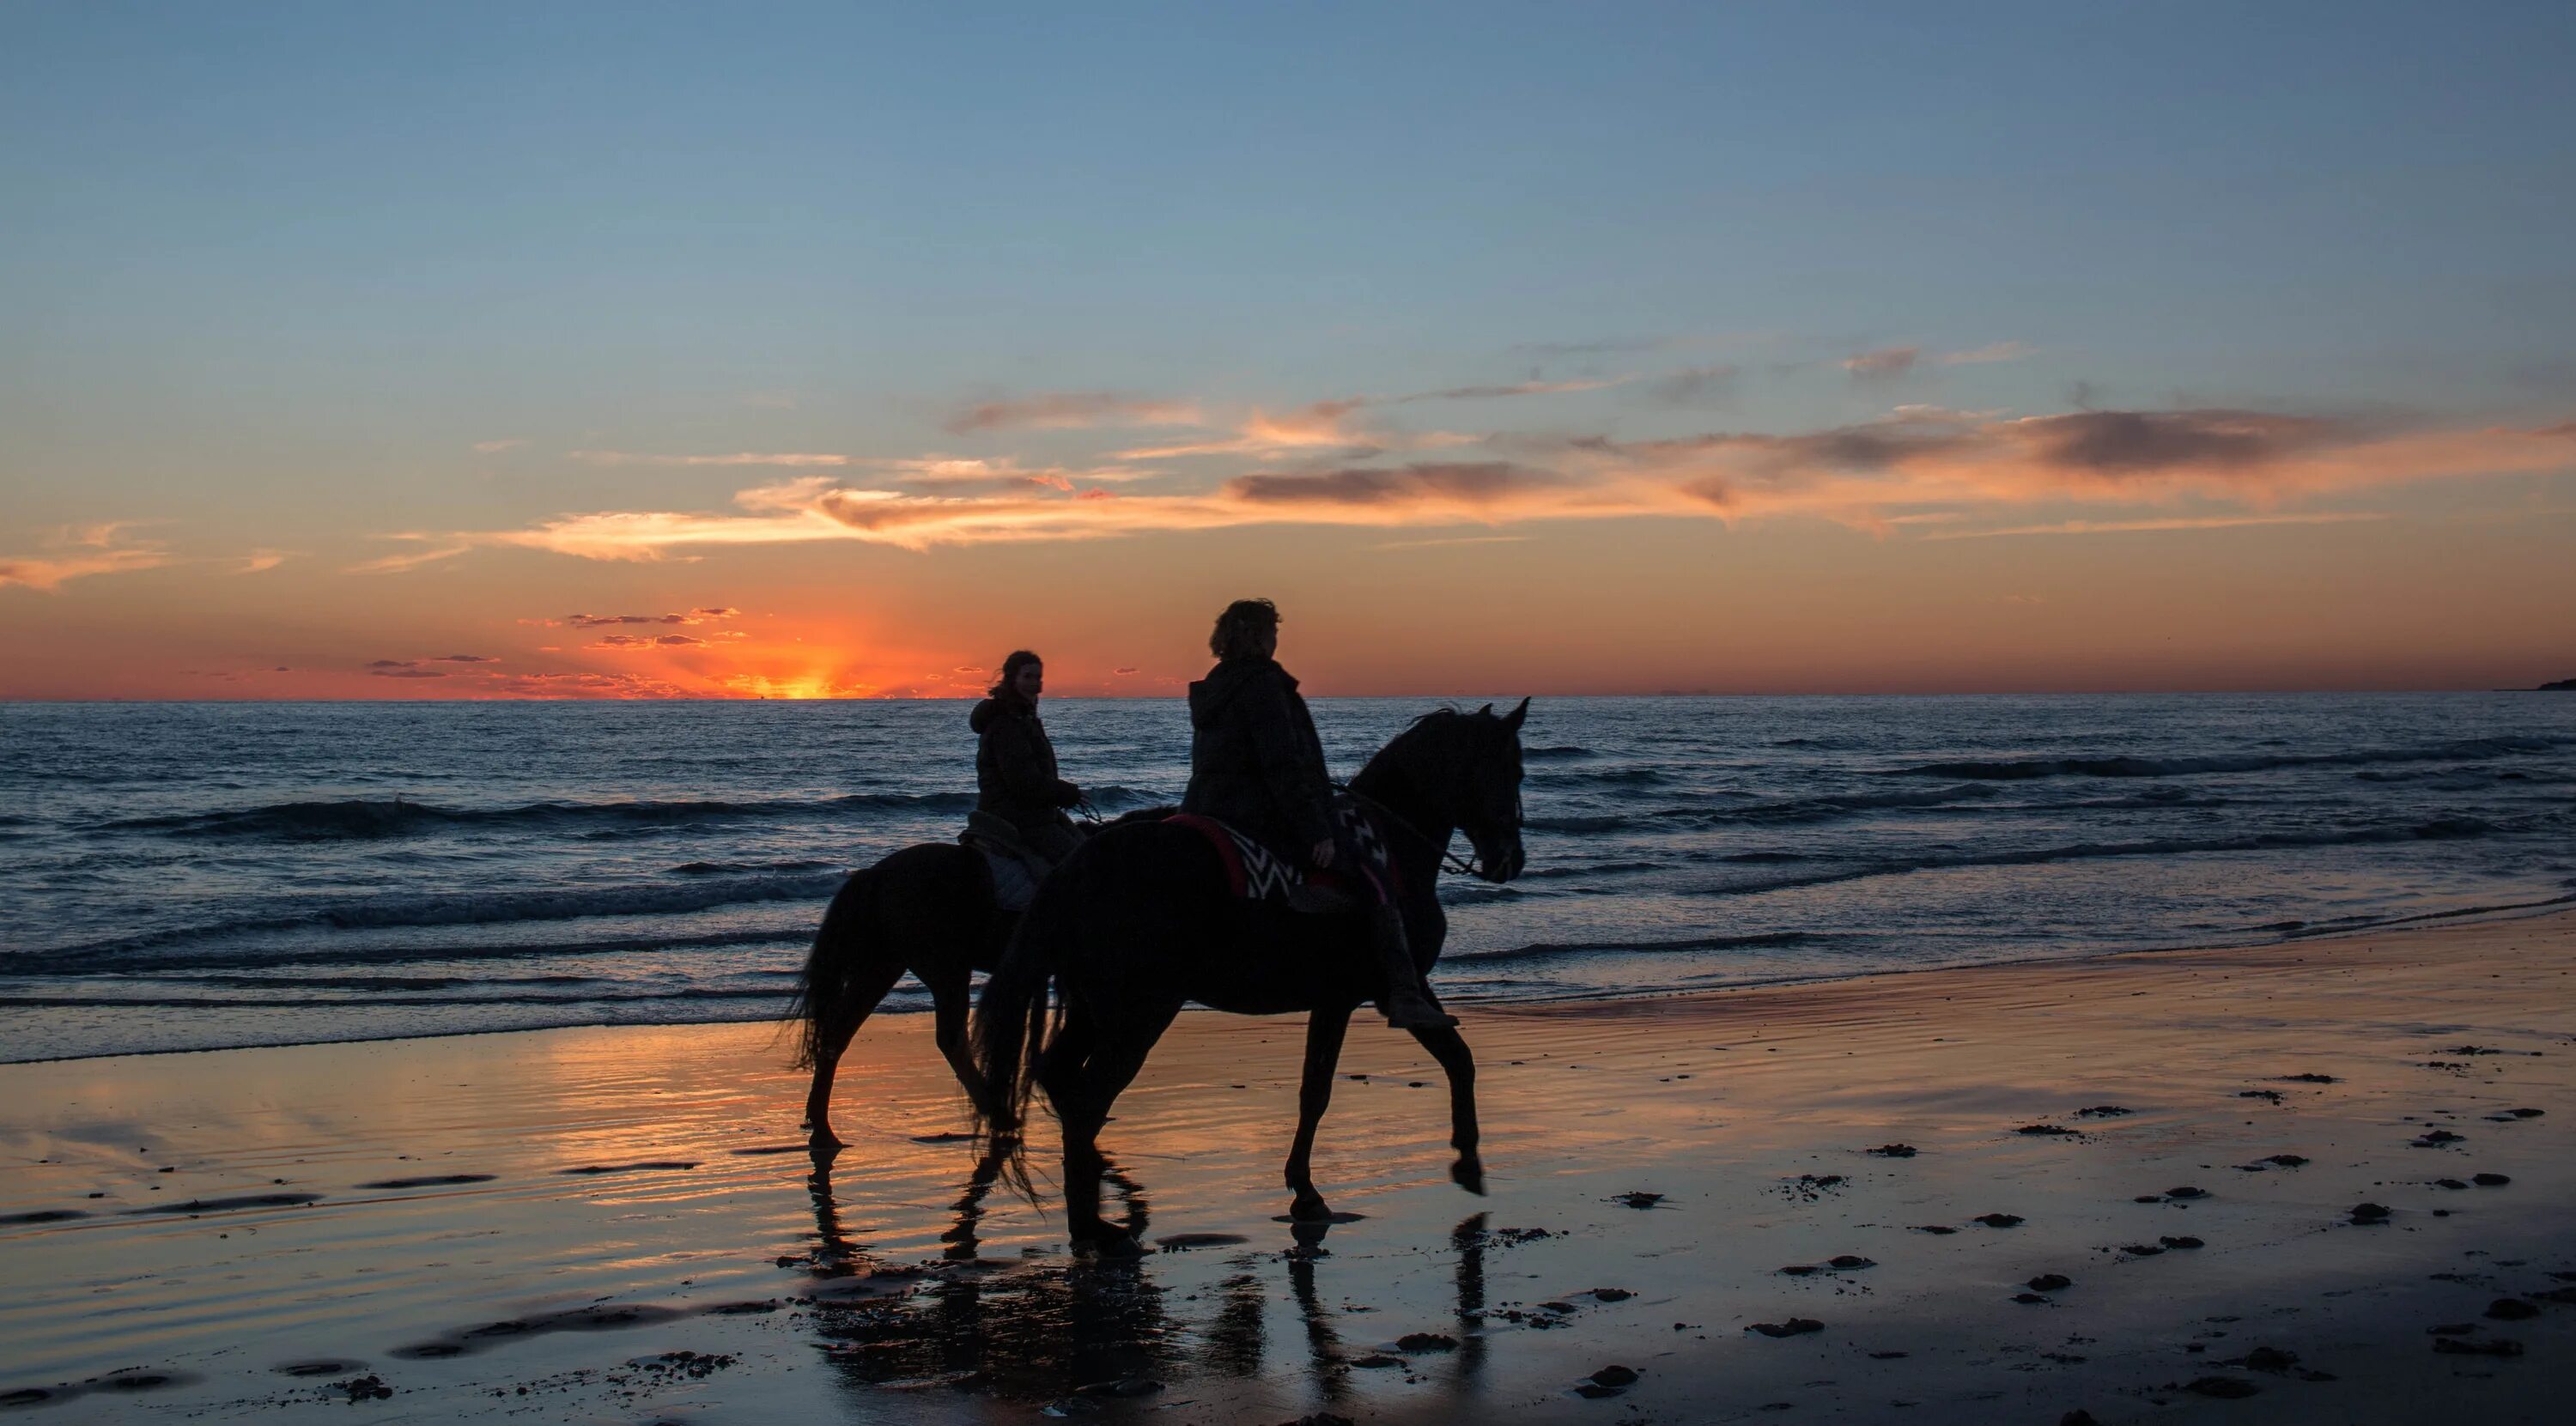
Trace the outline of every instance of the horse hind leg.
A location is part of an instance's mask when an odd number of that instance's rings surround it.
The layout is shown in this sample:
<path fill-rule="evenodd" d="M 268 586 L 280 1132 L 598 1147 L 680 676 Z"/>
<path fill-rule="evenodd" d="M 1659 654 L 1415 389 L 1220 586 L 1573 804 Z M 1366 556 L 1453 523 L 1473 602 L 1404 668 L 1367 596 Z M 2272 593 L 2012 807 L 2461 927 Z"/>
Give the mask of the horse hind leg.
<path fill-rule="evenodd" d="M 1181 1008 L 1178 999 L 1125 1008 L 1131 1017 L 1086 1036 L 1089 1050 L 1077 1065 L 1066 1065 L 1061 1077 L 1064 1093 L 1049 1087 L 1063 1131 L 1068 1230 L 1077 1245 L 1088 1244 L 1099 1256 L 1134 1257 L 1142 1251 L 1129 1233 L 1108 1223 L 1100 1214 L 1100 1185 L 1106 1164 L 1097 1147 L 1097 1136 L 1117 1098 L 1140 1071 L 1154 1044 Z"/>
<path fill-rule="evenodd" d="M 971 1101 L 979 1107 L 988 1105 L 987 1084 L 975 1066 L 967 1029 L 971 1000 L 969 976 L 962 968 L 944 967 L 921 977 L 934 998 L 935 1043 Z"/>
<path fill-rule="evenodd" d="M 805 1109 L 805 1126 L 809 1132 L 809 1147 L 818 1152 L 836 1151 L 845 1145 L 829 1124 L 829 1107 L 839 1061 L 860 1028 L 906 970 L 902 957 L 880 943 L 858 952 L 864 958 L 814 993 L 813 1076 Z"/>
<path fill-rule="evenodd" d="M 1330 1104 L 1334 1078 L 1351 1011 L 1349 1006 L 1318 1008 L 1310 1013 L 1299 1101 L 1299 1121 L 1285 1172 L 1286 1184 L 1293 1193 L 1290 1218 L 1297 1223 L 1329 1222 L 1331 1210 L 1314 1185 L 1311 1173 L 1311 1155 L 1318 1127 Z"/>

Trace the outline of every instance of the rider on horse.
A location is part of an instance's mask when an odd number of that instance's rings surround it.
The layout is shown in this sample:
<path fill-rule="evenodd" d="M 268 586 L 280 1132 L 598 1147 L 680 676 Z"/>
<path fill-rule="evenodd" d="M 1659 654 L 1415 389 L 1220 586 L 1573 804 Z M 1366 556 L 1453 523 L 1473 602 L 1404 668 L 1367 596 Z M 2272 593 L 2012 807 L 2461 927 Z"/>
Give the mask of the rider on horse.
<path fill-rule="evenodd" d="M 1059 776 L 1057 758 L 1035 707 L 1043 689 L 1043 665 L 1037 654 L 1021 649 L 1005 658 L 1000 679 L 970 714 L 970 727 L 978 736 L 976 813 L 1006 824 L 1010 838 L 1049 866 L 1065 858 L 1081 838 L 1065 810 L 1083 802 L 1080 788 Z"/>
<path fill-rule="evenodd" d="M 1316 871 L 1344 864 L 1349 886 L 1367 899 L 1373 945 L 1388 984 L 1380 1005 L 1390 1025 L 1400 1028 L 1435 1028 L 1458 1023 L 1439 1007 L 1411 954 L 1399 909 L 1333 810 L 1333 788 L 1318 735 L 1296 681 L 1275 660 L 1280 615 L 1268 599 L 1237 600 L 1218 617 L 1209 645 L 1219 661 L 1206 678 L 1189 685 L 1193 769 L 1181 810 L 1222 822 Z"/>

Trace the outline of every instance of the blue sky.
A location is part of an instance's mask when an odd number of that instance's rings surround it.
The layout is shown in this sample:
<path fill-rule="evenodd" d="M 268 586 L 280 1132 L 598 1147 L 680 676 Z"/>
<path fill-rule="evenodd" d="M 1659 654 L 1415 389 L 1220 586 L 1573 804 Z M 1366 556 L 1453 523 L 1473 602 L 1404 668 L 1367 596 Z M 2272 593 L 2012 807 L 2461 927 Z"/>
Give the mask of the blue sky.
<path fill-rule="evenodd" d="M 950 431 L 960 404 L 1071 390 L 1255 407 L 1506 383 L 1614 384 L 1481 408 L 1476 435 L 1599 434 L 1626 441 L 1843 427 L 1909 404 L 2026 417 L 2088 408 L 2227 409 L 2542 427 L 2575 407 L 2576 9 L 2563 5 L 1102 6 L 17 4 L 0 25 L 0 532 L 0 556 L 33 554 L 40 530 L 104 521 L 167 521 L 233 547 L 323 547 L 407 531 L 499 529 L 581 509 L 724 507 L 702 472 L 527 468 L 570 451 L 772 451 L 1096 463 L 1091 430 Z M 1459 403 L 1427 403 L 1386 418 L 1446 431 Z M 1913 349 L 1885 382 L 1845 363 Z"/>

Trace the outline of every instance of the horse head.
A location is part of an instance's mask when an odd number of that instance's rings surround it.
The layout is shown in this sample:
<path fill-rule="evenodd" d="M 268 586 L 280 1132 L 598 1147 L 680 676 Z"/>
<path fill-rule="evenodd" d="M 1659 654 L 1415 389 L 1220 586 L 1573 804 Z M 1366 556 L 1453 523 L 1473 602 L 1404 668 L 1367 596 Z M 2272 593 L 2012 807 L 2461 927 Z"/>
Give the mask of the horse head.
<path fill-rule="evenodd" d="M 1475 854 L 1475 871 L 1483 880 L 1505 884 L 1519 875 L 1526 863 L 1521 838 L 1520 787 L 1523 763 L 1519 734 L 1530 704 L 1527 698 L 1507 714 L 1497 714 L 1490 703 L 1473 714 L 1446 707 L 1422 716 L 1375 755 L 1353 781 L 1353 789 L 1397 815 L 1399 825 L 1417 830 L 1437 854 L 1453 831 L 1465 833 Z"/>
<path fill-rule="evenodd" d="M 1519 875 L 1527 864 L 1521 836 L 1523 759 L 1519 734 L 1529 709 L 1528 697 L 1507 714 L 1495 715 L 1490 704 L 1462 721 L 1471 730 L 1457 779 L 1457 823 L 1475 850 L 1478 875 L 1489 883 L 1508 883 Z"/>

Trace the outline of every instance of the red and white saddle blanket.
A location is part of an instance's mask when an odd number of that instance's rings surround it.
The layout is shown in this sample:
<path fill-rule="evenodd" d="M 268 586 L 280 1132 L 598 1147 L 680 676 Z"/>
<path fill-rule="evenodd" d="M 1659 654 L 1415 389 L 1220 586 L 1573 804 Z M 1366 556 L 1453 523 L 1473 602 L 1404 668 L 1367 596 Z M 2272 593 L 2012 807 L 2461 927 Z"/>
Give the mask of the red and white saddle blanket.
<path fill-rule="evenodd" d="M 1230 894 L 1249 900 L 1276 901 L 1304 911 L 1347 911 L 1394 898 L 1396 881 L 1385 843 L 1370 817 L 1353 806 L 1338 806 L 1333 810 L 1346 835 L 1343 840 L 1363 852 L 1361 866 L 1309 871 L 1250 836 L 1214 818 L 1184 813 L 1167 818 L 1168 824 L 1189 828 L 1207 839 L 1225 867 Z"/>

